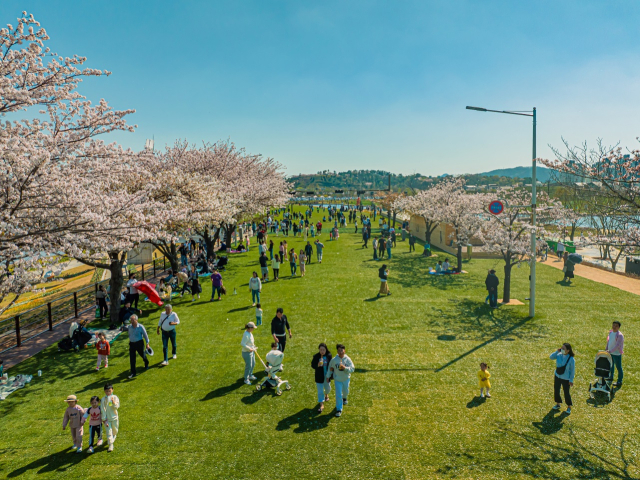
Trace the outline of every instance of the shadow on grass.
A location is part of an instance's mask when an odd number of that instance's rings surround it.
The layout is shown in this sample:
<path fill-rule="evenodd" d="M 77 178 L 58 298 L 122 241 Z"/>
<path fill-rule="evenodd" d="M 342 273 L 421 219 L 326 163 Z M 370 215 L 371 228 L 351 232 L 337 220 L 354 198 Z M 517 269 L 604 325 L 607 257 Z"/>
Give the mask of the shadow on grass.
<path fill-rule="evenodd" d="M 635 464 L 634 453 L 628 451 L 626 433 L 618 440 L 612 440 L 597 432 L 584 429 L 567 428 L 568 434 L 551 435 L 533 427 L 521 431 L 515 430 L 510 423 L 497 428 L 498 441 L 493 443 L 491 452 L 484 450 L 470 453 L 468 449 L 461 452 L 450 452 L 447 456 L 448 464 L 436 471 L 445 478 L 533 478 L 555 480 L 589 479 L 604 480 L 617 479 L 640 480 L 638 476 L 630 474 L 629 469 Z"/>
<path fill-rule="evenodd" d="M 244 379 L 238 379 L 235 383 L 222 387 L 220 387 L 210 392 L 203 398 L 199 401 L 206 401 L 222 397 L 240 388 L 244 385 Z"/>
<path fill-rule="evenodd" d="M 130 374 L 130 370 L 125 370 L 113 378 L 102 378 L 91 383 L 82 388 L 82 389 L 75 392 L 76 395 L 82 393 L 93 390 L 98 389 L 102 390 L 105 384 L 110 383 L 118 383 L 122 382 L 126 380 Z M 99 374 L 95 370 L 89 373 Z M 144 369 L 143 367 L 138 374 L 139 375 Z"/>
<path fill-rule="evenodd" d="M 307 433 L 322 429 L 327 427 L 330 421 L 335 415 L 335 409 L 327 414 L 320 414 L 316 408 L 305 408 L 299 412 L 283 419 L 279 421 L 276 430 L 279 431 L 289 430 L 291 426 L 296 424 L 299 426 L 294 429 L 294 433 Z"/>
<path fill-rule="evenodd" d="M 569 416 L 566 412 L 562 412 L 558 416 L 559 410 L 551 409 L 543 418 L 540 422 L 532 422 L 532 425 L 537 429 L 544 435 L 551 435 L 556 433 L 562 429 L 564 425 L 563 420 Z"/>
<path fill-rule="evenodd" d="M 486 398 L 485 397 L 475 396 L 472 400 L 467 403 L 466 407 L 469 409 L 481 406 L 482 405 L 486 402 Z"/>
<path fill-rule="evenodd" d="M 433 328 L 442 331 L 443 327 L 448 333 L 442 334 L 437 338 L 444 340 L 450 337 L 461 340 L 485 340 L 475 347 L 465 352 L 436 370 L 436 373 L 441 371 L 478 350 L 497 340 L 514 340 L 510 337 L 525 338 L 539 338 L 543 336 L 540 326 L 524 314 L 513 310 L 503 310 L 498 312 L 486 305 L 469 299 L 451 300 L 456 313 L 450 314 L 440 311 L 445 317 L 432 320 L 429 325 Z M 447 319 L 452 321 L 443 324 Z"/>
<path fill-rule="evenodd" d="M 560 280 L 562 281 L 557 281 L 556 284 L 561 286 L 564 287 L 572 287 L 572 284 L 569 283 L 564 281 L 565 280 Z"/>
<path fill-rule="evenodd" d="M 87 456 L 83 454 L 76 454 L 74 450 L 70 447 L 55 453 L 38 459 L 29 464 L 10 472 L 7 476 L 7 478 L 12 478 L 21 476 L 32 470 L 36 470 L 38 474 L 53 472 L 57 473 L 66 471 L 81 462 Z"/>
<path fill-rule="evenodd" d="M 252 307 L 253 306 L 249 305 L 248 306 L 236 308 L 228 311 L 228 313 L 232 313 L 241 311 L 245 311 L 251 309 Z"/>

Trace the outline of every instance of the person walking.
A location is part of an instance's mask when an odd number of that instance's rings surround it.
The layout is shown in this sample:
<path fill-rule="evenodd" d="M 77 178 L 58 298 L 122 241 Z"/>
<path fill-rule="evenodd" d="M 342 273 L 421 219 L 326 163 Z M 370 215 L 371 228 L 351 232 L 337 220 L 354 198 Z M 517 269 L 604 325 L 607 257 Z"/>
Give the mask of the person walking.
<path fill-rule="evenodd" d="M 570 388 L 573 384 L 575 373 L 575 364 L 574 353 L 570 344 L 564 343 L 561 347 L 555 351 L 550 355 L 550 359 L 556 360 L 556 368 L 554 378 L 554 399 L 556 403 L 552 409 L 557 410 L 561 409 L 562 400 L 560 393 L 561 386 L 564 393 L 564 399 L 567 406 L 566 414 L 571 414 L 572 402 L 570 392 Z"/>
<path fill-rule="evenodd" d="M 363 228 L 362 231 L 363 244 L 363 248 L 368 248 L 369 232 L 367 228 Z"/>
<path fill-rule="evenodd" d="M 248 322 L 244 328 L 245 331 L 243 335 L 241 343 L 242 349 L 242 356 L 245 363 L 244 377 L 243 378 L 245 384 L 250 385 L 252 380 L 256 380 L 256 377 L 252 374 L 255 366 L 255 353 L 258 348 L 255 344 L 252 333 L 256 327 L 253 322 Z"/>
<path fill-rule="evenodd" d="M 305 277 L 306 265 L 307 257 L 304 251 L 305 250 L 300 250 L 299 257 L 300 267 L 301 277 Z"/>
<path fill-rule="evenodd" d="M 409 234 L 409 252 L 415 252 L 415 247 L 416 239 L 414 235 L 413 234 Z"/>
<path fill-rule="evenodd" d="M 296 276 L 297 268 L 297 257 L 298 257 L 295 251 L 295 248 L 292 248 L 289 252 L 289 258 L 290 264 L 291 276 Z"/>
<path fill-rule="evenodd" d="M 106 299 L 107 297 L 107 293 L 104 285 L 99 285 L 98 289 L 95 295 L 98 309 L 99 310 L 100 320 L 102 320 L 106 317 L 108 310 Z"/>
<path fill-rule="evenodd" d="M 260 303 L 260 295 L 262 286 L 262 282 L 258 276 L 257 272 L 254 271 L 249 281 L 249 286 L 251 293 L 253 305 L 251 306 L 256 306 L 256 303 Z"/>
<path fill-rule="evenodd" d="M 315 243 L 316 247 L 316 251 L 317 255 L 318 263 L 322 264 L 323 252 L 324 244 L 323 244 L 318 240 L 316 240 Z"/>
<path fill-rule="evenodd" d="M 307 241 L 307 243 L 304 248 L 308 263 L 311 264 L 312 260 L 313 248 L 309 241 Z"/>
<path fill-rule="evenodd" d="M 219 302 L 222 298 L 221 297 L 222 293 L 223 281 L 222 277 L 218 270 L 215 267 L 211 276 L 212 292 L 210 301 L 213 302 L 214 300 L 214 296 L 217 292 Z"/>
<path fill-rule="evenodd" d="M 273 337 L 275 342 L 278 343 L 278 350 L 284 352 L 286 347 L 287 335 L 287 331 L 290 339 L 292 337 L 292 333 L 287 317 L 283 313 L 283 309 L 278 307 L 276 314 L 271 323 L 271 333 Z"/>
<path fill-rule="evenodd" d="M 488 292 L 488 297 L 491 308 L 497 308 L 497 294 L 499 283 L 499 278 L 495 275 L 496 271 L 492 269 L 489 271 L 485 281 L 486 288 Z"/>
<path fill-rule="evenodd" d="M 329 371 L 326 377 L 328 381 L 330 375 L 332 375 L 334 380 L 336 401 L 336 417 L 340 417 L 344 406 L 348 404 L 348 398 L 351 373 L 355 372 L 355 367 L 351 359 L 345 353 L 345 346 L 341 344 L 336 344 L 337 355 L 329 363 Z"/>
<path fill-rule="evenodd" d="M 267 282 L 268 280 L 268 260 L 264 251 L 259 258 L 259 262 L 261 270 L 262 281 Z"/>
<path fill-rule="evenodd" d="M 563 257 L 564 264 L 563 268 L 564 276 L 563 281 L 571 285 L 571 279 L 574 278 L 574 273 L 575 265 L 568 257 L 568 252 L 565 251 Z"/>
<path fill-rule="evenodd" d="M 128 298 L 133 306 L 134 304 L 136 309 L 138 308 L 139 297 L 139 293 L 137 289 L 133 286 L 137 281 L 135 272 L 129 273 L 129 278 L 127 283 L 127 287 L 129 288 Z"/>
<path fill-rule="evenodd" d="M 180 322 L 177 314 L 172 309 L 172 305 L 168 304 L 164 304 L 165 311 L 161 313 L 157 329 L 157 335 L 162 334 L 162 338 L 164 361 L 160 364 L 163 366 L 168 366 L 168 344 L 170 339 L 172 346 L 172 358 L 176 360 L 177 356 L 176 331 L 176 327 Z"/>
<path fill-rule="evenodd" d="M 144 326 L 138 322 L 138 316 L 133 314 L 130 318 L 131 324 L 128 329 L 129 343 L 130 371 L 129 379 L 136 377 L 136 354 L 140 355 L 144 361 L 145 369 L 148 369 L 149 363 L 146 354 L 146 349 L 149 348 L 149 338 Z"/>
<path fill-rule="evenodd" d="M 388 285 L 388 277 L 389 271 L 386 264 L 383 264 L 379 271 L 379 276 L 381 283 L 379 292 L 377 296 L 378 298 L 382 295 L 391 295 Z"/>
<path fill-rule="evenodd" d="M 558 257 L 558 259 L 562 259 L 565 252 L 565 248 L 564 244 L 560 241 L 558 241 L 556 250 Z"/>
<path fill-rule="evenodd" d="M 192 297 L 192 302 L 195 302 L 196 298 L 200 299 L 200 294 L 202 291 L 199 281 L 199 275 L 196 269 L 195 265 L 192 265 L 190 275 L 190 285 Z"/>
<path fill-rule="evenodd" d="M 385 244 L 385 240 L 383 237 L 379 237 L 378 242 L 378 253 L 379 259 L 383 259 L 384 258 Z"/>
<path fill-rule="evenodd" d="M 272 261 L 272 267 L 273 271 L 274 281 L 278 281 L 279 279 L 280 259 L 279 254 L 276 253 Z"/>
<path fill-rule="evenodd" d="M 273 260 L 273 256 L 274 256 L 273 252 L 274 248 L 274 245 L 272 240 L 269 240 L 269 246 L 268 250 L 270 255 L 270 260 Z"/>
<path fill-rule="evenodd" d="M 312 357 L 311 366 L 314 370 L 319 405 L 318 412 L 322 412 L 324 409 L 324 402 L 329 401 L 329 394 L 331 390 L 330 382 L 328 378 L 329 366 L 332 356 L 325 343 L 320 343 L 318 347 L 318 352 Z"/>
<path fill-rule="evenodd" d="M 376 260 L 378 259 L 378 245 L 379 241 L 377 237 L 375 238 L 374 239 L 372 244 L 373 254 L 373 259 Z"/>
<path fill-rule="evenodd" d="M 390 237 L 386 239 L 386 247 L 388 259 L 391 259 L 392 255 L 391 252 L 393 241 L 391 238 L 392 237 Z"/>
<path fill-rule="evenodd" d="M 623 353 L 624 341 L 624 337 L 620 329 L 621 323 L 618 321 L 613 321 L 611 330 L 609 332 L 607 339 L 607 344 L 606 351 L 611 355 L 614 365 L 614 366 L 611 370 L 610 378 L 609 376 L 608 380 L 613 383 L 616 368 L 618 372 L 618 381 L 614 385 L 618 388 L 622 386 L 623 378 L 623 373 L 621 359 Z"/>

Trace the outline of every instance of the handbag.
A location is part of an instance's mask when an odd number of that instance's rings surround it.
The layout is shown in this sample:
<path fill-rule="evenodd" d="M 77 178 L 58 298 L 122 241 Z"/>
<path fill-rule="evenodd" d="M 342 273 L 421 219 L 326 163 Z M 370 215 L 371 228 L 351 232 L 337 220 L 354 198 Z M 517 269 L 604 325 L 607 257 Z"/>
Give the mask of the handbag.
<path fill-rule="evenodd" d="M 566 265 L 565 268 L 564 266 L 562 270 L 565 274 L 567 270 L 567 269 Z"/>
<path fill-rule="evenodd" d="M 561 367 L 557 367 L 556 370 L 556 374 L 559 375 L 563 375 L 565 372 L 567 365 L 571 358 L 570 354 L 569 357 L 565 363 L 565 365 Z"/>
<path fill-rule="evenodd" d="M 221 294 L 226 295 L 227 293 L 226 288 L 223 286 L 220 287 Z"/>

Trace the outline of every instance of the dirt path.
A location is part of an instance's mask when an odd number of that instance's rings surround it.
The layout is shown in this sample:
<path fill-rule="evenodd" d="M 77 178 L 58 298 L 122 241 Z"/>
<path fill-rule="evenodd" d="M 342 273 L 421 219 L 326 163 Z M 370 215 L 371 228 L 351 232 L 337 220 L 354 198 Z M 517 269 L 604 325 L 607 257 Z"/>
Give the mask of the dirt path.
<path fill-rule="evenodd" d="M 608 285 L 640 296 L 640 279 L 635 279 L 611 272 L 606 271 L 596 268 L 580 264 L 575 266 L 574 275 Z M 563 262 L 554 257 L 549 256 L 548 260 L 540 263 L 562 270 L 563 266 Z"/>

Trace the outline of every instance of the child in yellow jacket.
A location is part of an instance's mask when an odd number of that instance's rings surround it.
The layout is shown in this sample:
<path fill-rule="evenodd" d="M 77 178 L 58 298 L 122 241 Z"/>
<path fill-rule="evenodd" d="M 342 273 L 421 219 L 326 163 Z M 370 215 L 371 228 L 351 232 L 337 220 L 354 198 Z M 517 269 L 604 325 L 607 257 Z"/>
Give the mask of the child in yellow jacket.
<path fill-rule="evenodd" d="M 489 392 L 491 385 L 489 379 L 491 375 L 488 370 L 488 365 L 484 362 L 480 364 L 480 370 L 477 375 L 479 380 L 480 394 L 481 398 L 484 398 L 485 396 L 484 390 L 486 389 L 486 398 L 492 398 Z"/>

